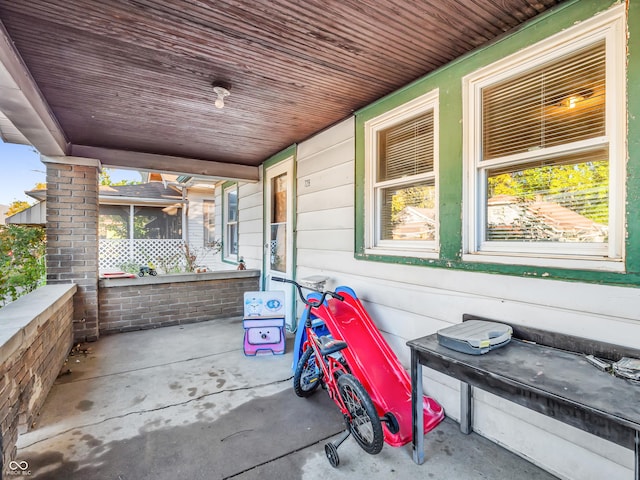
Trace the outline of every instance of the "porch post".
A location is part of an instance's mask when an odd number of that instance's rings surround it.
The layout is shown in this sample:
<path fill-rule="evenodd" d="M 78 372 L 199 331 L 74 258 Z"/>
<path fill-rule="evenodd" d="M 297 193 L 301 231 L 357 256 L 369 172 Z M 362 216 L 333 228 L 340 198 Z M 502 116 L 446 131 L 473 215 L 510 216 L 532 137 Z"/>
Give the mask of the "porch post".
<path fill-rule="evenodd" d="M 47 236 L 46 263 L 48 284 L 65 283 L 75 283 L 78 289 L 74 297 L 74 341 L 96 341 L 99 335 L 98 296 L 99 245 L 98 234 L 98 182 L 101 165 L 99 160 L 76 157 L 41 157 L 47 168 L 46 232 Z"/>

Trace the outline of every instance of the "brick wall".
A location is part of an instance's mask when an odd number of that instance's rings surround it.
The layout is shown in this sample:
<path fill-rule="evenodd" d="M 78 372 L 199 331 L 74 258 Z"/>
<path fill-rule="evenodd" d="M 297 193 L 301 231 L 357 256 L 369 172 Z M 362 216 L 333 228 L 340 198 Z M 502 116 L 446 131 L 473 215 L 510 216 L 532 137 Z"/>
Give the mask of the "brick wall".
<path fill-rule="evenodd" d="M 219 318 L 238 316 L 243 315 L 243 292 L 259 290 L 260 271 L 256 270 L 235 271 L 234 270 L 199 274 L 165 275 L 132 279 L 111 279 L 101 280 L 99 290 L 100 334 L 130 331 L 204 321 Z"/>
<path fill-rule="evenodd" d="M 16 446 L 18 434 L 25 431 L 32 425 L 73 344 L 73 296 L 76 291 L 76 285 L 57 285 L 42 287 L 10 304 L 0 310 L 0 323 L 3 327 L 0 336 L 0 445 L 2 449 L 1 459 L 4 466 L 3 472 L 7 472 L 9 462 L 16 459 Z"/>
<path fill-rule="evenodd" d="M 98 166 L 93 166 L 58 163 L 47 161 L 47 221 L 46 225 L 47 239 L 47 284 L 74 283 L 78 286 L 78 292 L 74 298 L 74 336 L 77 341 L 89 341 L 96 340 L 98 336 L 98 303 L 97 294 L 98 270 Z M 70 163 L 74 157 L 65 157 Z"/>

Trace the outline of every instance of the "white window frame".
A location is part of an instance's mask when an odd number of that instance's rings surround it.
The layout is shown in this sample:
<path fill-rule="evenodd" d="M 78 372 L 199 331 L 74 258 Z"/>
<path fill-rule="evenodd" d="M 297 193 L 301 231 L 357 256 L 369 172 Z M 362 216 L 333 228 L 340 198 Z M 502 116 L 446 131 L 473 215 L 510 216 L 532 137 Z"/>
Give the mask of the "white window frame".
<path fill-rule="evenodd" d="M 236 225 L 236 229 L 237 243 L 239 243 L 239 193 L 237 184 L 234 184 L 223 189 L 223 230 L 224 234 L 223 245 L 223 260 L 237 262 L 239 257 L 239 244 L 237 253 L 230 253 L 229 250 L 230 245 L 228 241 L 229 235 L 228 228 L 229 230 L 229 225 Z M 237 201 L 236 206 L 236 221 L 230 221 L 228 217 L 229 199 L 229 195 L 232 191 L 235 192 Z"/>
<path fill-rule="evenodd" d="M 626 46 L 624 5 L 619 5 L 582 23 L 463 77 L 463 161 L 465 178 L 463 235 L 465 240 L 463 261 L 472 261 L 565 268 L 624 271 L 624 217 L 626 138 L 626 81 L 625 62 Z M 482 242 L 485 234 L 486 169 L 498 165 L 515 165 L 528 160 L 543 158 L 540 151 L 520 153 L 499 159 L 483 161 L 481 157 L 482 120 L 481 113 L 482 89 L 505 79 L 525 72 L 602 40 L 606 41 L 606 131 L 605 136 L 544 149 L 543 155 L 552 156 L 564 151 L 571 152 L 594 149 L 600 146 L 609 146 L 609 240 L 606 246 L 573 243 L 529 242 Z"/>
<path fill-rule="evenodd" d="M 437 258 L 439 242 L 439 215 L 438 211 L 439 197 L 438 177 L 439 155 L 439 90 L 436 89 L 364 123 L 365 149 L 365 190 L 364 194 L 365 204 L 365 253 L 369 254 L 429 258 Z M 435 195 L 436 227 L 434 240 L 413 241 L 397 240 L 381 240 L 379 221 L 380 207 L 377 191 L 385 187 L 415 183 L 432 179 L 434 180 Z M 433 111 L 433 143 L 434 161 L 433 172 L 409 176 L 398 179 L 380 182 L 376 181 L 376 173 L 378 154 L 378 132 L 384 130 L 414 118 L 429 111 Z"/>
<path fill-rule="evenodd" d="M 210 245 L 215 242 L 216 229 L 215 220 L 215 208 L 216 204 L 215 200 L 211 199 L 205 199 L 202 201 L 203 211 L 203 244 L 205 247 Z"/>

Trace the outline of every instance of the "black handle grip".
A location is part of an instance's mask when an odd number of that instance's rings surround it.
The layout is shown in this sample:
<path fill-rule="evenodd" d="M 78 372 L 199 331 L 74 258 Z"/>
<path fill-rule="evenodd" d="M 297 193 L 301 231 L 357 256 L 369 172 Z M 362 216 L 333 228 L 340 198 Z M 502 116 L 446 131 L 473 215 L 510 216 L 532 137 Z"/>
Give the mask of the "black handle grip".
<path fill-rule="evenodd" d="M 331 293 L 331 296 L 334 298 L 338 299 L 340 301 L 344 301 L 344 296 L 341 295 L 336 293 Z"/>
<path fill-rule="evenodd" d="M 286 279 L 285 279 L 281 277 L 271 277 L 271 280 L 279 282 L 286 282 Z"/>

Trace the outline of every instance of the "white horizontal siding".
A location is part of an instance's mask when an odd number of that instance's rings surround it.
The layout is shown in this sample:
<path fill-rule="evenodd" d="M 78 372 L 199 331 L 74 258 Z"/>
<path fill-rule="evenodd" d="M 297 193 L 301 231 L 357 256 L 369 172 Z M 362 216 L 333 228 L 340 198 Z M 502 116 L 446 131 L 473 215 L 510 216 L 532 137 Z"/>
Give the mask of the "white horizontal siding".
<path fill-rule="evenodd" d="M 328 215 L 332 214 L 331 210 L 338 208 L 352 206 L 354 201 L 354 194 L 353 185 L 342 185 L 331 188 L 326 191 L 317 191 L 313 193 L 305 194 L 299 194 L 298 199 L 298 212 L 318 211 L 319 210 Z M 330 195 L 326 195 L 329 191 Z"/>
<path fill-rule="evenodd" d="M 314 136 L 298 145 L 297 150 L 297 155 L 298 159 L 312 157 L 316 155 L 329 156 L 336 145 L 348 140 L 353 141 L 355 125 L 354 118 L 350 118 L 337 124 L 326 131 Z"/>
<path fill-rule="evenodd" d="M 239 256 L 244 259 L 247 268 L 262 270 L 264 250 L 263 245 L 264 241 L 263 232 L 263 190 L 262 181 L 255 183 L 240 183 L 238 189 L 238 196 L 239 240 Z M 260 172 L 261 180 L 263 175 L 263 171 L 261 167 Z"/>
<path fill-rule="evenodd" d="M 298 231 L 313 230 L 349 230 L 353 231 L 354 213 L 354 208 L 352 204 L 348 206 L 323 210 L 331 210 L 319 215 L 318 212 L 323 212 L 320 208 L 312 212 L 299 212 L 297 218 Z"/>

